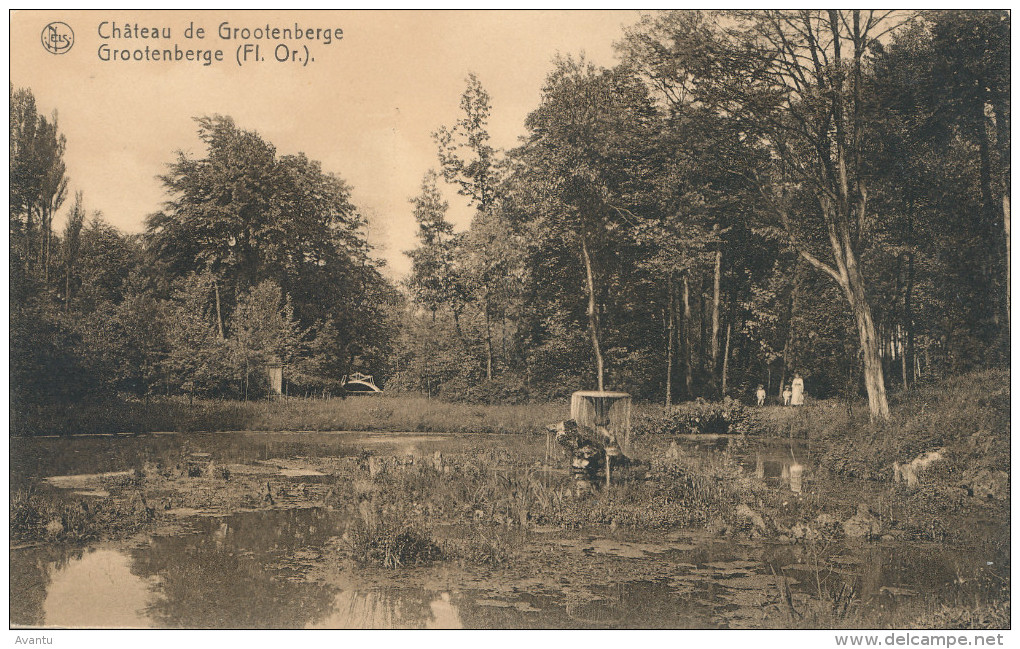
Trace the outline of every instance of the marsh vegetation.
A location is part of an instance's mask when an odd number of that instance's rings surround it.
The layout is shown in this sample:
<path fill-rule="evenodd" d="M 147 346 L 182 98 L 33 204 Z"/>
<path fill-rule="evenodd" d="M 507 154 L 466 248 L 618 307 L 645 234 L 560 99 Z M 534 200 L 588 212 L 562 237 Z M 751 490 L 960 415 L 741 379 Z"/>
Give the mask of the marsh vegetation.
<path fill-rule="evenodd" d="M 364 618 L 332 618 L 335 625 L 373 625 L 412 585 L 427 602 L 446 596 L 462 624 L 499 622 L 511 626 L 569 626 L 583 620 L 596 626 L 799 627 L 1002 626 L 1009 612 L 1008 494 L 969 485 L 1008 460 L 1008 401 L 997 397 L 1003 376 L 985 373 L 918 392 L 902 405 L 895 444 L 846 462 L 839 442 L 848 430 L 873 444 L 887 430 L 848 416 L 838 403 L 815 403 L 798 412 L 769 406 L 740 417 L 750 430 L 725 436 L 676 432 L 660 422 L 676 422 L 678 413 L 644 412 L 628 453 L 644 463 L 593 493 L 578 491 L 561 456 L 547 461 L 543 433 L 475 433 L 201 432 L 157 435 L 15 439 L 13 451 L 11 515 L 15 565 L 44 553 L 86 557 L 98 546 L 137 565 L 168 544 L 180 553 L 202 548 L 194 561 L 160 563 L 157 600 L 139 608 L 144 625 L 215 624 L 189 613 L 197 596 L 180 585 L 220 571 L 254 570 L 260 593 L 294 588 L 319 601 L 300 624 L 327 623 L 340 593 L 374 601 Z M 936 444 L 944 449 L 946 461 L 911 486 L 894 483 L 890 460 Z M 428 605 L 400 624 L 418 626 L 434 621 Z M 375 409 L 396 401 L 357 399 L 344 407 Z M 69 565 L 30 559 L 51 578 Z M 45 623 L 38 609 L 14 616 L 17 624 Z M 658 620 L 634 611 L 639 601 L 662 614 Z M 103 472 L 83 474 L 81 451 Z M 947 424 L 936 432 L 922 425 L 929 415 Z M 986 401 L 966 411 L 969 396 L 987 394 Z M 247 568 L 225 560 L 239 551 Z M 178 611 L 173 617 L 155 613 L 168 605 Z M 278 614 L 263 621 L 269 627 L 285 619 Z M 828 427 L 839 425 L 843 435 L 834 440 Z"/>

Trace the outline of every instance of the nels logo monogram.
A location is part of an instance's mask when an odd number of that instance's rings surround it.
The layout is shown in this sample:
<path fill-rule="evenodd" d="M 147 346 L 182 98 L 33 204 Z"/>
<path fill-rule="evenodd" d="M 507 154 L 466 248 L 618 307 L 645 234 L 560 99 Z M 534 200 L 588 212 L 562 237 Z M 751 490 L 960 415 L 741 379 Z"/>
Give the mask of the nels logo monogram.
<path fill-rule="evenodd" d="M 74 41 L 74 34 L 70 26 L 62 22 L 56 21 L 50 23 L 43 28 L 41 35 L 41 41 L 44 48 L 52 54 L 63 54 L 69 51 L 73 45 Z"/>

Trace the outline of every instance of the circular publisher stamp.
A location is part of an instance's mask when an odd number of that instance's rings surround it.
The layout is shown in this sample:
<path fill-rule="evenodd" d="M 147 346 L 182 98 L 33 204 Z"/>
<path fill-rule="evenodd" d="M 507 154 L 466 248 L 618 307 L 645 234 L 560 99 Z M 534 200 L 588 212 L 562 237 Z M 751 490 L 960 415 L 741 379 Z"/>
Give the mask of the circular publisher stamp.
<path fill-rule="evenodd" d="M 41 41 L 44 48 L 52 54 L 63 54 L 69 51 L 74 43 L 74 33 L 70 26 L 63 22 L 55 21 L 46 25 L 42 31 L 41 36 Z"/>

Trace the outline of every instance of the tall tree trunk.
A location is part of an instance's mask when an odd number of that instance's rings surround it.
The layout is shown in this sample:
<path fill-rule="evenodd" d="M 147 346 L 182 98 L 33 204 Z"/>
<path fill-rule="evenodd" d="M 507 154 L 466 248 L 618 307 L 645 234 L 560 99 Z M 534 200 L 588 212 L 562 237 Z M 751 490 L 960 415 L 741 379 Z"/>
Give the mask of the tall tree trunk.
<path fill-rule="evenodd" d="M 991 154 L 985 114 L 985 102 L 983 98 L 979 101 L 975 101 L 973 105 L 974 115 L 974 127 L 978 140 L 980 170 L 979 175 L 982 200 L 982 206 L 985 217 L 983 226 L 984 232 L 991 236 L 995 231 L 995 212 L 991 184 Z"/>
<path fill-rule="evenodd" d="M 706 365 L 709 361 L 709 336 L 710 326 L 708 320 L 710 316 L 708 305 L 709 296 L 708 287 L 709 278 L 707 274 L 703 273 L 700 279 L 700 289 L 698 297 L 699 317 L 699 329 L 697 366 L 704 377 Z M 708 371 L 708 375 L 711 377 L 712 373 Z"/>
<path fill-rule="evenodd" d="M 913 221 L 914 200 L 909 200 L 907 210 L 907 223 L 909 251 L 907 255 L 906 286 L 904 296 L 904 306 L 903 321 L 906 337 L 905 346 L 903 351 L 906 363 L 912 368 L 914 367 L 914 331 L 912 307 L 912 297 L 914 281 L 914 255 L 913 248 L 914 244 Z M 911 382 L 917 378 L 916 374 L 911 374 Z M 905 382 L 904 387 L 908 387 Z"/>
<path fill-rule="evenodd" d="M 881 356 L 871 309 L 867 299 L 863 278 L 853 257 L 849 256 L 846 265 L 847 286 L 845 290 L 858 330 L 862 355 L 865 384 L 869 400 L 869 413 L 872 419 L 888 420 L 890 414 L 886 394 Z"/>
<path fill-rule="evenodd" d="M 1007 271 L 1006 292 L 1007 316 L 1007 326 L 1011 328 L 1011 261 L 1010 230 L 1010 197 L 1008 193 L 1003 196 L 1004 234 L 1006 245 L 1006 267 Z"/>
<path fill-rule="evenodd" d="M 991 149 L 986 122 L 984 92 L 980 92 L 981 100 L 973 102 L 973 112 L 974 128 L 978 139 L 979 161 L 979 177 L 983 217 L 980 229 L 984 238 L 984 246 L 990 246 L 991 255 L 986 254 L 981 256 L 981 265 L 988 292 L 988 299 L 989 314 L 993 323 L 997 325 L 1001 322 L 1000 314 L 1002 309 L 999 294 L 998 260 L 1001 249 L 998 245 L 997 209 L 993 202 L 991 160 Z M 979 78 L 979 88 L 983 82 Z"/>
<path fill-rule="evenodd" d="M 690 336 L 690 324 L 691 320 L 690 315 L 689 290 L 688 274 L 685 270 L 682 279 L 682 353 L 684 368 L 685 394 L 688 399 L 693 398 L 692 370 Z"/>
<path fill-rule="evenodd" d="M 52 220 L 52 212 L 46 208 L 44 218 L 44 249 L 41 254 L 43 258 L 43 273 L 44 285 L 48 287 L 49 283 L 50 248 L 51 242 Z"/>
<path fill-rule="evenodd" d="M 799 293 L 800 283 L 800 266 L 798 262 L 794 267 L 793 287 L 790 296 L 787 322 L 788 326 L 787 335 L 782 354 L 782 366 L 780 374 L 780 380 L 777 391 L 777 395 L 781 397 L 785 383 L 788 367 L 788 360 L 794 332 L 793 325 Z"/>
<path fill-rule="evenodd" d="M 492 348 L 491 325 L 489 295 L 487 286 L 486 286 L 483 299 L 484 303 L 483 308 L 484 313 L 485 331 L 486 353 L 486 380 L 492 380 L 493 357 Z"/>
<path fill-rule="evenodd" d="M 44 247 L 44 231 L 43 227 L 44 219 L 42 208 L 40 207 L 37 214 L 38 230 L 37 240 L 35 242 L 35 246 L 36 246 L 33 258 L 33 265 L 35 268 L 37 273 L 41 273 L 40 269 L 42 265 L 42 255 Z"/>
<path fill-rule="evenodd" d="M 593 271 L 585 233 L 580 234 L 582 255 L 585 266 L 588 292 L 588 312 L 590 333 L 596 361 L 597 381 L 597 390 L 604 391 L 604 363 L 600 345 L 598 330 L 598 315 L 596 302 Z"/>
<path fill-rule="evenodd" d="M 672 406 L 672 383 L 673 365 L 675 322 L 675 288 L 672 276 L 667 279 L 668 285 L 668 305 L 666 317 L 667 321 L 667 356 L 666 379 L 665 407 L 668 408 Z"/>
<path fill-rule="evenodd" d="M 728 359 L 730 347 L 731 323 L 727 323 L 726 335 L 722 365 L 721 396 L 722 398 L 726 398 L 727 386 Z"/>
<path fill-rule="evenodd" d="M 996 146 L 998 150 L 999 166 L 999 175 L 1002 180 L 1002 204 L 1004 233 L 1005 237 L 1006 275 L 1005 292 L 1007 323 L 1007 327 L 1011 328 L 1011 298 L 1010 289 L 1011 285 L 1010 206 L 1011 181 L 1010 137 L 1009 110 L 1008 105 L 1009 97 L 1008 93 L 995 93 L 992 103 L 995 117 L 996 133 Z"/>
<path fill-rule="evenodd" d="M 31 268 L 31 260 L 32 252 L 31 247 L 32 235 L 32 218 L 33 206 L 28 203 L 26 211 L 26 217 L 24 237 L 24 267 L 27 275 Z"/>
<path fill-rule="evenodd" d="M 507 335 L 506 331 L 507 327 L 506 309 L 501 309 L 500 331 L 501 339 L 501 350 L 504 366 L 510 366 L 510 359 L 507 344 Z"/>
<path fill-rule="evenodd" d="M 217 318 L 218 331 L 218 335 L 221 340 L 225 338 L 224 333 L 223 321 L 221 311 L 221 307 L 220 294 L 218 286 L 218 280 L 214 279 L 214 284 L 215 302 Z"/>
<path fill-rule="evenodd" d="M 454 319 L 455 325 L 455 329 L 460 340 L 466 347 L 466 342 L 464 336 L 461 326 L 460 319 L 460 309 L 451 309 Z"/>
<path fill-rule="evenodd" d="M 901 326 L 897 324 L 896 329 L 897 335 L 896 335 L 899 352 L 901 368 L 901 376 L 903 388 L 905 391 L 908 386 L 907 357 L 905 351 L 904 335 Z"/>
<path fill-rule="evenodd" d="M 715 258 L 713 284 L 713 298 L 711 320 L 711 336 L 710 343 L 711 365 L 710 375 L 714 383 L 716 378 L 718 369 L 719 336 L 720 322 L 720 298 L 722 251 L 722 244 L 720 240 L 715 254 Z"/>
<path fill-rule="evenodd" d="M 800 250 L 801 257 L 815 267 L 832 277 L 843 290 L 850 306 L 858 329 L 865 381 L 871 419 L 889 420 L 889 409 L 885 388 L 881 352 L 881 342 L 877 336 L 870 306 L 868 302 L 863 275 L 857 264 L 850 227 L 851 220 L 856 220 L 861 228 L 864 221 L 867 205 L 867 192 L 860 186 L 852 203 L 847 192 L 847 185 L 844 181 L 840 186 L 838 200 L 834 202 L 827 195 L 819 194 L 818 199 L 827 227 L 835 268 L 822 262 L 805 249 Z"/>
<path fill-rule="evenodd" d="M 422 377 L 428 399 L 432 399 L 432 393 L 431 374 L 429 341 L 430 341 L 431 332 L 426 332 L 423 345 L 424 354 L 423 355 L 424 360 L 423 375 Z"/>

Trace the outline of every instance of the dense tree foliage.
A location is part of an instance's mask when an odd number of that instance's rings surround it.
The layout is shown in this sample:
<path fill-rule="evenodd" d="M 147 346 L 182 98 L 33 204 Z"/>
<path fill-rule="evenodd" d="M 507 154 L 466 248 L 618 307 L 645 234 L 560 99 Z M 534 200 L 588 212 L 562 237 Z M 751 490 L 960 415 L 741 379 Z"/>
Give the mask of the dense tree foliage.
<path fill-rule="evenodd" d="M 30 90 L 11 90 L 11 372 L 14 403 L 66 402 L 106 395 L 254 398 L 267 394 L 266 366 L 282 363 L 290 394 L 331 394 L 349 370 L 370 372 L 390 390 L 489 402 L 557 398 L 579 389 L 617 389 L 660 402 L 729 396 L 749 399 L 760 383 L 774 397 L 799 372 L 812 396 L 867 396 L 873 417 L 888 414 L 886 394 L 924 380 L 1009 362 L 1009 12 L 1002 11 L 875 12 L 799 11 L 653 12 L 626 30 L 617 46 L 621 64 L 607 69 L 570 55 L 556 58 L 517 147 L 498 151 L 489 139 L 491 99 L 477 75 L 469 74 L 458 112 L 433 133 L 438 158 L 408 208 L 418 227 L 409 276 L 396 288 L 383 279 L 346 183 L 303 155 L 279 155 L 272 143 L 220 116 L 198 118 L 201 154 L 177 154 L 162 177 L 168 199 L 141 236 L 120 234 L 76 193 L 61 234 L 53 233 L 53 218 L 68 194 L 62 156 L 66 145 L 54 116 L 40 117 Z M 474 211 L 469 225 L 459 232 L 448 218 L 443 181 Z"/>
<path fill-rule="evenodd" d="M 11 264 L 22 264 L 26 273 L 35 270 L 45 280 L 49 278 L 53 248 L 52 219 L 65 200 L 68 180 L 65 174 L 63 155 L 67 140 L 59 131 L 56 111 L 48 118 L 38 113 L 34 97 L 28 89 L 16 89 L 10 88 L 10 123 L 9 158 L 10 192 L 9 202 L 10 218 Z"/>
<path fill-rule="evenodd" d="M 64 165 L 50 159 L 35 176 L 28 162 L 12 166 L 12 236 L 12 307 L 12 381 L 16 405 L 125 395 L 254 398 L 268 394 L 267 366 L 284 365 L 285 389 L 292 394 L 338 394 L 344 374 L 354 370 L 387 371 L 400 295 L 383 279 L 365 238 L 364 221 L 350 202 L 347 184 L 302 155 L 281 156 L 256 133 L 238 129 L 228 117 L 198 118 L 199 134 L 207 149 L 203 158 L 179 155 L 162 178 L 169 196 L 163 211 L 149 216 L 145 235 L 125 235 L 106 223 L 99 213 L 88 214 L 82 193 L 77 193 L 61 237 L 47 231 L 52 221 L 39 203 L 41 179 Z M 36 116 L 30 91 L 12 93 L 12 142 L 27 139 L 25 119 L 62 145 L 63 139 L 46 130 L 51 122 Z M 49 241 L 53 247 L 48 257 L 43 247 Z"/>
<path fill-rule="evenodd" d="M 629 29 L 618 46 L 623 63 L 608 70 L 569 57 L 556 60 L 539 105 L 526 120 L 528 134 L 519 148 L 474 159 L 499 159 L 486 221 L 499 227 L 501 241 L 486 243 L 485 255 L 513 249 L 515 288 L 500 305 L 512 324 L 486 388 L 472 369 L 444 381 L 475 386 L 468 398 L 560 394 L 579 387 L 624 389 L 649 399 L 748 396 L 760 382 L 775 396 L 797 371 L 815 396 L 867 394 L 873 417 L 887 416 L 886 385 L 901 388 L 917 380 L 1005 361 L 1008 342 L 1008 135 L 1008 14 L 1001 12 L 748 11 L 744 12 L 656 12 Z M 473 75 L 462 99 L 461 127 L 472 122 L 473 98 L 486 96 Z M 465 191 L 472 166 L 459 161 L 446 176 Z M 412 320 L 420 335 L 447 327 L 431 308 L 432 321 Z M 479 348 L 482 340 L 465 327 L 466 344 L 455 353 Z M 459 310 L 487 309 L 474 295 Z M 427 351 L 436 367 L 447 352 L 435 347 Z M 439 163 L 450 170 L 450 153 L 441 147 Z M 430 246 L 424 244 L 409 254 L 418 260 Z M 450 259 L 468 259 L 467 244 Z M 478 236 L 477 219 L 464 237 Z"/>

